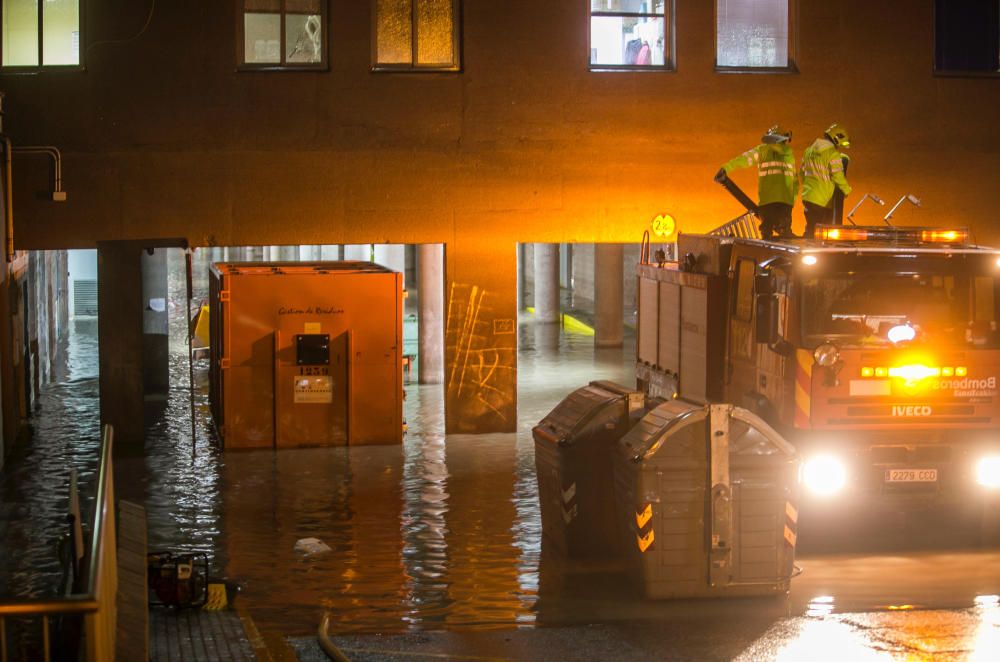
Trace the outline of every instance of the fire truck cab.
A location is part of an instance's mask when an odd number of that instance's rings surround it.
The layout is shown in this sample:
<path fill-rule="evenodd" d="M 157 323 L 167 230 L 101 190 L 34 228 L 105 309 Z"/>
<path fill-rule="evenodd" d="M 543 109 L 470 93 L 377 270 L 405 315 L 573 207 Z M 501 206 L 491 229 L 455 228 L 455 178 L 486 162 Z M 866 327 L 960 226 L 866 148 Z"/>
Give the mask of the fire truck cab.
<path fill-rule="evenodd" d="M 843 504 L 848 501 L 912 511 L 923 506 L 984 502 L 1000 493 L 1000 328 L 1000 251 L 970 244 L 965 229 L 819 226 L 815 239 L 770 240 L 706 235 L 680 235 L 677 262 L 638 264 L 637 382 L 651 396 L 707 402 L 729 402 L 754 411 L 797 446 L 802 460 L 803 496 L 815 502 Z"/>

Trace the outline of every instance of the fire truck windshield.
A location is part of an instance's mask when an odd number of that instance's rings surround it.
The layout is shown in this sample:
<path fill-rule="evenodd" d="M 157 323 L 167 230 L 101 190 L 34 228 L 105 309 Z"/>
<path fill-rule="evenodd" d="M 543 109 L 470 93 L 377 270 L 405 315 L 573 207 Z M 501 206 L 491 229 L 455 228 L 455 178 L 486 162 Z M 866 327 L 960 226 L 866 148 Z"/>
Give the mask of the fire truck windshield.
<path fill-rule="evenodd" d="M 855 272 L 839 274 L 834 273 L 806 279 L 802 282 L 803 330 L 806 343 L 817 343 L 830 338 L 846 344 L 891 345 L 889 330 L 899 326 L 909 326 L 915 331 L 912 342 L 965 347 L 1000 347 L 996 318 L 998 288 L 993 277 L 964 273 L 950 274 L 912 274 Z"/>

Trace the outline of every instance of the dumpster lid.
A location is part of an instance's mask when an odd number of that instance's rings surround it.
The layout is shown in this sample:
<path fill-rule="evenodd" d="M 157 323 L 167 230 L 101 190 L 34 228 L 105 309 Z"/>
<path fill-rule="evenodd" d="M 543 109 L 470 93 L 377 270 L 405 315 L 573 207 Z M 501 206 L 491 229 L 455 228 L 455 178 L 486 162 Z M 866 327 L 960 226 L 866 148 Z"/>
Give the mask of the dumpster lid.
<path fill-rule="evenodd" d="M 633 461 L 640 462 L 652 457 L 681 430 L 708 419 L 713 407 L 722 407 L 730 419 L 729 442 L 731 455 L 782 455 L 793 457 L 797 454 L 794 447 L 760 417 L 745 409 L 731 405 L 699 405 L 676 400 L 666 402 L 654 408 L 619 441 L 620 447 Z"/>
<path fill-rule="evenodd" d="M 562 445 L 571 444 L 577 432 L 581 431 L 597 416 L 608 407 L 624 402 L 628 412 L 641 408 L 644 397 L 642 393 L 607 381 L 593 381 L 571 393 L 558 404 L 533 430 L 535 436 Z"/>

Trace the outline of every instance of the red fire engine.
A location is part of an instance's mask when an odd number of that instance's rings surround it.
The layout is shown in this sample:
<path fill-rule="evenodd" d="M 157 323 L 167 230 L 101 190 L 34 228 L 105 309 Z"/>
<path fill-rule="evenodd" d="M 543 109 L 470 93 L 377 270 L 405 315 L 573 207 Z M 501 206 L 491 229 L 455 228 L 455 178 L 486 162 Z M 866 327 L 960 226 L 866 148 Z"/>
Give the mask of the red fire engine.
<path fill-rule="evenodd" d="M 756 412 L 799 448 L 804 492 L 814 503 L 843 504 L 852 499 L 910 510 L 926 505 L 989 503 L 987 497 L 1000 494 L 1000 329 L 1000 251 L 971 244 L 965 229 L 840 226 L 819 226 L 815 239 L 764 240 L 736 236 L 732 224 L 711 235 L 679 235 L 677 262 L 650 262 L 647 249 L 638 269 L 637 381 L 648 395 L 703 403 L 729 402 Z"/>

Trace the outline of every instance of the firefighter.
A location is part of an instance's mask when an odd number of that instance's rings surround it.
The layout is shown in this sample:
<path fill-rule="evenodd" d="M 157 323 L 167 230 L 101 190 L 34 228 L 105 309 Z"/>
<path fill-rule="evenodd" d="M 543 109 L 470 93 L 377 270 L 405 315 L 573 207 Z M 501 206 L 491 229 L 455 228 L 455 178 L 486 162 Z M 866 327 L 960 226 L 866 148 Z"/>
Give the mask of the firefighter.
<path fill-rule="evenodd" d="M 802 197 L 806 222 L 805 238 L 813 238 L 816 224 L 827 224 L 835 222 L 834 198 L 838 190 L 845 198 L 852 190 L 846 179 L 846 168 L 849 158 L 839 150 L 850 148 L 849 136 L 845 128 L 835 122 L 804 153 L 801 166 L 802 182 Z"/>
<path fill-rule="evenodd" d="M 758 186 L 760 227 L 761 237 L 769 240 L 776 233 L 782 237 L 791 237 L 792 208 L 798 189 L 798 179 L 795 172 L 795 159 L 790 144 L 792 133 L 779 125 L 773 125 L 762 137 L 761 144 L 732 159 L 722 166 L 714 178 L 718 182 L 723 182 L 732 170 L 756 165 L 758 169 Z"/>

